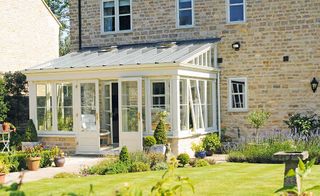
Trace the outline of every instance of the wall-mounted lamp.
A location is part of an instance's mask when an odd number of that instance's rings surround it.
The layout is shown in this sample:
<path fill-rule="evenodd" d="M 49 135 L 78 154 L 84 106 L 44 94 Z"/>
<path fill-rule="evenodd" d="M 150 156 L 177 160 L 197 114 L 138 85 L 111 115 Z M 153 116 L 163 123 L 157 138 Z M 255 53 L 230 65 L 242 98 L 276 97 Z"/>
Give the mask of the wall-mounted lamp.
<path fill-rule="evenodd" d="M 234 42 L 233 44 L 232 42 L 232 47 L 235 51 L 239 51 L 241 46 L 240 42 Z"/>
<path fill-rule="evenodd" d="M 315 77 L 314 77 L 311 82 L 310 85 L 311 83 L 311 88 L 314 93 L 315 93 L 318 87 L 319 83 Z"/>

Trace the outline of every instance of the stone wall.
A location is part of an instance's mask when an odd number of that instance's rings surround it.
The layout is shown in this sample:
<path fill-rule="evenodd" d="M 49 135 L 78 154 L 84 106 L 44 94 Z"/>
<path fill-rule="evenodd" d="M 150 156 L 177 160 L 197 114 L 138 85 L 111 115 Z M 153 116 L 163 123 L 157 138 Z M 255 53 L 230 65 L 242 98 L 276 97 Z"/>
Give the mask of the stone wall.
<path fill-rule="evenodd" d="M 280 1 L 276 0 L 265 1 L 261 0 L 247 0 L 246 12 L 247 18 L 246 22 L 241 24 L 226 24 L 226 9 L 225 0 L 195 0 L 195 24 L 193 28 L 181 29 L 176 29 L 176 11 L 175 0 L 133 0 L 133 30 L 129 33 L 121 33 L 102 35 L 100 31 L 100 0 L 82 0 L 82 27 L 82 33 L 83 47 L 91 47 L 122 44 L 139 43 L 155 41 L 197 39 L 204 38 L 221 37 L 222 41 L 219 45 L 219 57 L 224 59 L 221 65 L 221 113 L 222 127 L 227 128 L 227 133 L 234 134 L 239 127 L 242 135 L 251 135 L 252 131 L 246 121 L 249 112 L 254 110 L 261 109 L 271 112 L 271 118 L 263 130 L 286 129 L 283 120 L 288 118 L 288 113 L 305 112 L 320 112 L 320 90 L 313 94 L 310 88 L 310 80 L 316 75 L 320 80 L 320 0 L 284 0 Z M 227 81 L 228 77 L 248 77 L 248 112 L 229 112 L 227 102 Z M 77 0 L 71 0 L 71 35 L 72 47 L 75 51 L 78 46 Z M 231 44 L 236 41 L 241 41 L 241 51 L 235 51 L 231 48 Z M 283 62 L 283 56 L 289 56 L 289 62 Z"/>
<path fill-rule="evenodd" d="M 4 72 L 22 70 L 50 60 L 59 56 L 59 25 L 55 19 L 41 0 L 25 0 L 23 1 L 0 1 L 0 47 L 0 72 Z"/>
<path fill-rule="evenodd" d="M 65 153 L 70 154 L 74 154 L 76 151 L 76 138 L 74 137 L 39 137 L 39 141 L 42 143 L 46 146 L 52 147 L 57 146 L 62 149 Z"/>

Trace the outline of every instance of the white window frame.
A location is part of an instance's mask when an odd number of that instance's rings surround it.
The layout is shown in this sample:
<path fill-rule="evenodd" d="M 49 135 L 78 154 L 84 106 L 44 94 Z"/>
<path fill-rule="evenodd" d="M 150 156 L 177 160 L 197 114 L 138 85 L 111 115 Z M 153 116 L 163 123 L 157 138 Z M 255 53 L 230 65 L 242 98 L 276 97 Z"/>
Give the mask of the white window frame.
<path fill-rule="evenodd" d="M 179 6 L 179 0 L 176 0 L 176 27 L 179 28 L 190 28 L 194 27 L 195 22 L 194 11 L 194 0 L 191 0 L 191 9 L 190 8 L 186 8 L 180 9 Z M 192 24 L 190 25 L 180 25 L 180 11 L 184 11 L 182 10 L 190 10 L 192 11 Z"/>
<path fill-rule="evenodd" d="M 232 24 L 238 24 L 245 23 L 246 21 L 246 0 L 243 0 L 243 3 L 231 4 L 230 5 L 230 0 L 226 0 L 226 6 L 227 4 L 226 8 L 227 18 L 226 16 L 227 20 L 227 23 Z M 230 8 L 231 6 L 235 6 L 237 5 L 243 5 L 243 20 L 241 21 L 230 21 Z"/>
<path fill-rule="evenodd" d="M 245 77 L 236 77 L 232 78 L 229 78 L 228 81 L 228 111 L 231 112 L 247 112 L 248 110 L 248 85 L 247 78 Z M 245 84 L 244 93 L 244 107 L 242 108 L 233 108 L 232 105 L 232 81 L 237 81 L 246 83 Z"/>
<path fill-rule="evenodd" d="M 101 0 L 100 8 L 100 20 L 101 34 L 110 34 L 121 33 L 125 33 L 132 32 L 132 0 L 130 0 L 130 28 L 129 30 L 120 30 L 120 16 L 124 16 L 129 15 L 129 14 L 119 14 L 119 0 Z M 104 2 L 114 1 L 115 11 L 115 16 L 114 14 L 115 20 L 115 31 L 104 31 L 104 18 L 105 20 L 104 11 Z"/>

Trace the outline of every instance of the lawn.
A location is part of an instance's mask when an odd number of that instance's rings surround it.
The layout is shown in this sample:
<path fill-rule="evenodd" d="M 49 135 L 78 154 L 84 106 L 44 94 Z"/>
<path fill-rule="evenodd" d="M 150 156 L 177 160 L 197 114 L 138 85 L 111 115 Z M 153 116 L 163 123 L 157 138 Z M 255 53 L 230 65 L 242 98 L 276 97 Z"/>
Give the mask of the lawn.
<path fill-rule="evenodd" d="M 261 196 L 266 195 L 273 195 L 274 191 L 282 186 L 284 165 L 276 164 L 259 164 L 237 163 L 226 163 L 200 168 L 189 168 L 177 169 L 177 173 L 181 175 L 190 177 L 196 189 L 195 195 L 247 195 L 257 195 Z M 114 195 L 114 190 L 118 187 L 127 182 L 133 186 L 137 186 L 145 190 L 146 194 L 161 177 L 163 171 L 158 172 L 149 172 L 124 174 L 101 176 L 93 176 L 68 179 L 48 179 L 24 184 L 22 188 L 25 192 L 27 196 L 40 195 L 59 195 L 70 192 L 84 194 L 88 193 L 90 184 L 92 184 L 96 195 Z M 314 166 L 313 171 L 304 184 L 310 186 L 320 182 L 320 166 Z M 187 195 L 193 195 L 190 191 Z M 314 195 L 320 195 L 319 191 Z"/>

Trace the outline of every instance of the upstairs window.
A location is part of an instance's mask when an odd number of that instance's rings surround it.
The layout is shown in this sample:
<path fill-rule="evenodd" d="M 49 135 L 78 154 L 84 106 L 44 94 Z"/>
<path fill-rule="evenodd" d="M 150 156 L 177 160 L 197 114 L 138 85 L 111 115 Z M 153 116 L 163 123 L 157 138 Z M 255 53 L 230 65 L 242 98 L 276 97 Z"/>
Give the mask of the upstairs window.
<path fill-rule="evenodd" d="M 194 0 L 177 0 L 177 9 L 178 7 L 177 14 L 177 26 L 180 27 L 188 27 L 193 26 L 193 14 Z"/>
<path fill-rule="evenodd" d="M 126 31 L 130 31 L 131 29 L 131 0 L 103 0 L 102 3 L 102 32 L 111 32 Z"/>
<path fill-rule="evenodd" d="M 228 4 L 228 21 L 229 23 L 233 23 L 244 22 L 245 20 L 245 0 L 227 0 Z"/>
<path fill-rule="evenodd" d="M 246 111 L 247 109 L 247 79 L 245 78 L 231 78 L 233 79 L 229 79 L 229 110 L 234 111 Z"/>

